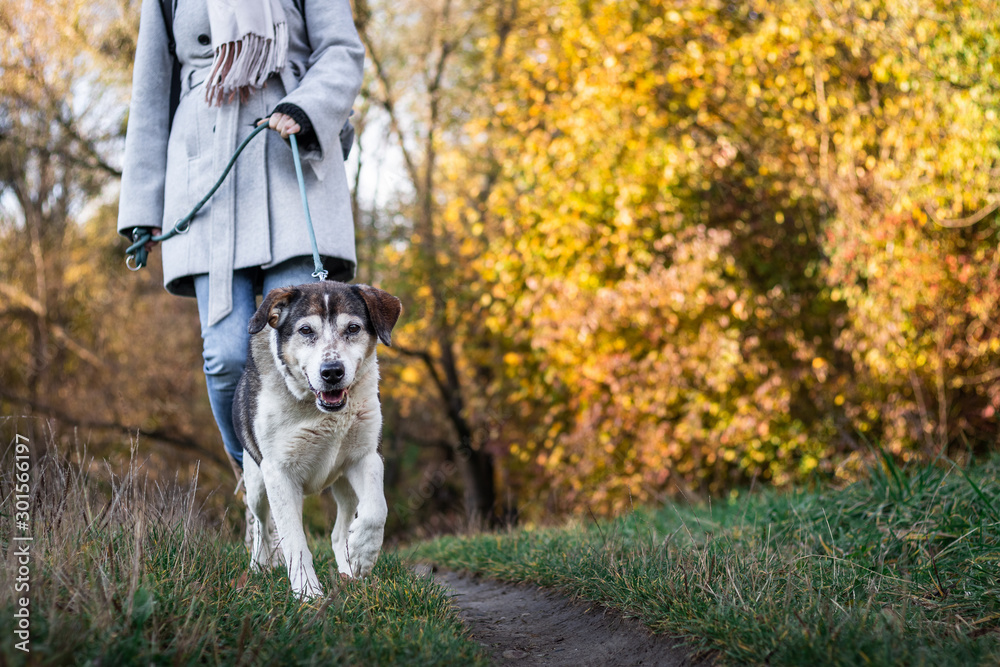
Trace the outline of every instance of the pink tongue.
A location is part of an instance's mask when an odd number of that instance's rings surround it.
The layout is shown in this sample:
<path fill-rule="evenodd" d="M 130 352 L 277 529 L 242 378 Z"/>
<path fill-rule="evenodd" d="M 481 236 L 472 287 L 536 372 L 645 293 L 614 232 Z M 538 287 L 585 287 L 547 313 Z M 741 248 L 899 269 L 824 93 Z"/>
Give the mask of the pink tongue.
<path fill-rule="evenodd" d="M 335 404 L 339 403 L 343 399 L 346 394 L 346 390 L 342 390 L 335 392 L 321 392 L 321 397 L 324 402 L 331 404 Z"/>

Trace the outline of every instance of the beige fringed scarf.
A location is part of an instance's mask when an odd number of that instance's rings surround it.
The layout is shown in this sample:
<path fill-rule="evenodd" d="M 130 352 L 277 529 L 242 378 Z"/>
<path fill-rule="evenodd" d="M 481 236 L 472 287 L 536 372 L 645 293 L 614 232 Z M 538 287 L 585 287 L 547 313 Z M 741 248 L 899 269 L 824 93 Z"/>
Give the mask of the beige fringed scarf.
<path fill-rule="evenodd" d="M 285 63 L 288 41 L 286 19 L 280 0 L 207 0 L 215 58 L 206 88 L 206 98 L 209 104 L 218 106 L 234 99 L 237 94 L 244 100 L 252 89 L 260 89 L 271 74 L 281 70 Z"/>

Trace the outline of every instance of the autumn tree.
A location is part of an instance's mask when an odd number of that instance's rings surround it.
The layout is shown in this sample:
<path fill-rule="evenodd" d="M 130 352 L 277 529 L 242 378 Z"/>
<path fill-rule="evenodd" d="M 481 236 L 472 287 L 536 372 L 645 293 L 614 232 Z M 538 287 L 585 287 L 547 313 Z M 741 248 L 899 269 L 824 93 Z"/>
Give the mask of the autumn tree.
<path fill-rule="evenodd" d="M 148 452 L 164 462 L 179 452 L 222 461 L 221 452 L 193 433 L 211 422 L 201 418 L 209 412 L 199 406 L 197 320 L 185 329 L 178 314 L 194 312 L 163 292 L 157 275 L 134 276 L 124 269 L 122 239 L 115 233 L 118 163 L 138 18 L 138 3 L 125 0 L 113 3 L 58 2 L 0 2 L 0 63 L 3 91 L 0 101 L 0 182 L 4 204 L 0 218 L 0 291 L 6 336 L 0 359 L 3 377 L 0 399 L 4 414 L 28 417 L 17 422 L 4 420 L 2 428 L 12 435 L 15 428 L 41 446 L 49 437 L 81 441 L 101 453 L 125 450 L 129 437 L 153 437 Z M 190 372 L 175 373 L 177 359 L 185 356 Z"/>
<path fill-rule="evenodd" d="M 994 220 L 989 171 L 996 163 L 996 130 L 986 126 L 996 93 L 975 71 L 993 67 L 990 9 L 985 3 L 942 4 L 930 13 L 895 2 L 691 3 L 660 1 L 637 6 L 619 3 L 522 2 L 502 49 L 487 49 L 486 113 L 470 120 L 466 137 L 495 159 L 499 173 L 483 207 L 455 195 L 444 219 L 474 219 L 471 288 L 481 293 L 493 383 L 487 391 L 521 415 L 504 461 L 522 479 L 554 481 L 567 506 L 588 502 L 611 508 L 691 486 L 715 490 L 753 478 L 785 483 L 817 470 L 833 473 L 838 462 L 876 440 L 897 453 L 996 439 L 982 418 L 991 414 L 994 298 L 994 230 L 952 234 L 923 214 L 929 206 L 937 219 Z M 456 156 L 448 179 L 468 184 L 469 162 Z"/>
<path fill-rule="evenodd" d="M 428 405 L 440 417 L 429 444 L 443 445 L 462 473 L 468 517 L 476 522 L 493 522 L 496 508 L 494 453 L 488 446 L 492 422 L 477 400 L 481 383 L 470 358 L 468 326 L 476 321 L 477 297 L 468 288 L 469 271 L 460 254 L 464 233 L 444 219 L 445 202 L 453 193 L 442 159 L 445 148 L 461 144 L 467 130 L 465 123 L 473 109 L 478 109 L 479 41 L 497 27 L 495 22 L 482 23 L 488 12 L 479 4 L 444 0 L 436 2 L 382 3 L 356 1 L 357 24 L 367 49 L 371 75 L 366 101 L 388 126 L 401 157 L 407 181 L 400 193 L 400 221 L 387 236 L 398 238 L 400 250 L 386 247 L 387 283 L 403 296 L 408 318 L 399 333 L 394 349 L 417 363 L 398 376 L 400 393 L 393 399 L 410 402 L 407 413 L 420 420 L 414 405 Z M 419 393 L 434 392 L 436 401 L 419 394 L 414 402 L 402 394 L 406 387 L 419 387 Z"/>

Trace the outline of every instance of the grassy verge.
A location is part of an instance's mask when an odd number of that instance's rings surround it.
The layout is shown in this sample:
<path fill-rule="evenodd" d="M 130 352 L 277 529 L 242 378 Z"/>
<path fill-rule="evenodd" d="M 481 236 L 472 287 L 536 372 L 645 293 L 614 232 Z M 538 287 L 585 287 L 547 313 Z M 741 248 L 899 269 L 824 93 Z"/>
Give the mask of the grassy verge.
<path fill-rule="evenodd" d="M 0 542 L 5 560 L 0 577 L 0 627 L 11 628 L 20 595 L 30 598 L 30 654 L 17 650 L 12 630 L 0 635 L 0 664 L 184 664 L 236 665 L 259 664 L 486 664 L 479 647 L 470 641 L 439 586 L 413 575 L 394 554 L 382 554 L 372 579 L 359 583 L 340 583 L 329 543 L 318 538 L 313 546 L 317 569 L 328 595 L 321 601 L 302 606 L 291 594 L 283 571 L 247 575 L 248 558 L 242 546 L 199 521 L 193 490 L 147 483 L 136 468 L 112 479 L 110 493 L 79 468 L 46 458 L 33 464 L 32 518 L 29 592 L 15 592 L 17 567 L 10 475 L 0 475 L 0 495 L 4 499 L 0 527 Z"/>
<path fill-rule="evenodd" d="M 721 506 L 669 506 L 656 511 L 639 511 L 610 523 L 585 522 L 560 528 L 441 539 L 417 546 L 414 557 L 499 578 L 553 586 L 637 615 L 655 631 L 686 637 L 698 648 L 718 652 L 721 662 L 731 664 L 822 665 L 994 665 L 1000 657 L 1000 458 L 966 470 L 944 463 L 902 471 L 887 460 L 865 481 L 840 490 L 759 493 Z"/>

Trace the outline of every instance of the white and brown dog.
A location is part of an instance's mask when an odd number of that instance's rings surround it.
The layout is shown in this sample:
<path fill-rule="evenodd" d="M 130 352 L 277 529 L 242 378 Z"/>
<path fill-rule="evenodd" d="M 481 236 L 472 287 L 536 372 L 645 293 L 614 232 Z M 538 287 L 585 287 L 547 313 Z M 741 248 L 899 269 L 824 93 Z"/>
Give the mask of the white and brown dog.
<path fill-rule="evenodd" d="M 340 574 L 355 578 L 365 577 L 372 570 L 381 548 L 387 511 L 383 485 L 383 463 L 379 449 L 382 421 L 378 389 L 377 341 L 390 345 L 390 333 L 402 310 L 399 299 L 375 287 L 326 281 L 272 290 L 248 323 L 251 340 L 247 365 L 236 391 L 233 414 L 236 431 L 247 455 L 244 459 L 247 504 L 254 517 L 251 569 L 280 565 L 279 545 L 294 592 L 304 599 L 324 594 L 315 573 L 302 522 L 303 497 L 331 486 L 338 512 L 331 538 Z M 267 524 L 272 518 L 279 544 L 274 545 Z"/>

